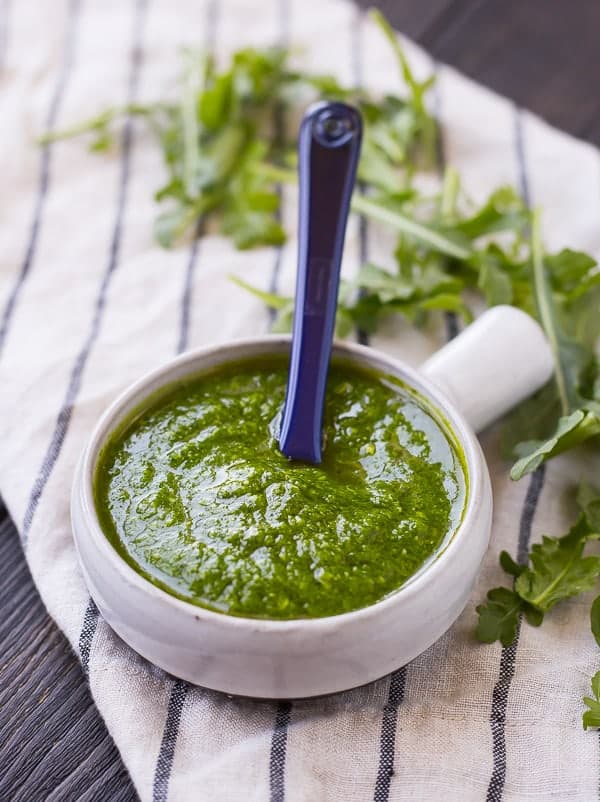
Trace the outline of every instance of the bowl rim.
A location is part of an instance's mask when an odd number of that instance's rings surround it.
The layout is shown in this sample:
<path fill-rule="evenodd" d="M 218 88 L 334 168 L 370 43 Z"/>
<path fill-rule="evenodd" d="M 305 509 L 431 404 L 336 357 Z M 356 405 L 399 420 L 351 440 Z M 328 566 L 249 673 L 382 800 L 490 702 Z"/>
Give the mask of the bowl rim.
<path fill-rule="evenodd" d="M 156 386 L 179 380 L 170 374 L 190 365 L 189 375 L 202 375 L 202 361 L 223 353 L 213 364 L 240 361 L 262 351 L 280 353 L 290 346 L 291 335 L 269 335 L 240 338 L 187 351 L 163 363 L 140 377 L 116 397 L 98 419 L 83 451 L 73 486 L 73 500 L 77 502 L 86 524 L 85 532 L 113 569 L 129 585 L 198 622 L 204 620 L 226 628 L 281 633 L 302 630 L 336 629 L 358 619 L 370 619 L 426 590 L 423 586 L 433 583 L 458 549 L 477 517 L 486 493 L 486 466 L 475 434 L 449 398 L 427 376 L 397 359 L 369 346 L 338 340 L 334 341 L 332 356 L 345 356 L 360 364 L 386 370 L 422 394 L 446 420 L 464 452 L 468 485 L 466 504 L 461 522 L 447 542 L 428 564 L 423 566 L 399 588 L 377 602 L 351 611 L 323 617 L 280 620 L 233 615 L 197 605 L 172 595 L 136 572 L 112 545 L 100 526 L 94 503 L 93 478 L 98 454 L 107 437 L 119 424 L 125 414 L 161 388 Z M 80 528 L 72 521 L 76 543 L 81 560 L 81 550 L 77 542 L 81 536 Z M 179 378 L 189 372 L 184 370 Z"/>

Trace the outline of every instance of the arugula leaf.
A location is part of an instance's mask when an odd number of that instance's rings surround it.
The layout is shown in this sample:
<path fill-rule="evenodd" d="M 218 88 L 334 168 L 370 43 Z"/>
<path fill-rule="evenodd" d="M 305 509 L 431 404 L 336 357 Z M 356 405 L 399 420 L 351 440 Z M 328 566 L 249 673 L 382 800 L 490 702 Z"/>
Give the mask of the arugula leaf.
<path fill-rule="evenodd" d="M 588 254 L 565 248 L 559 252 L 545 257 L 545 263 L 552 286 L 556 289 L 569 294 L 573 293 L 580 294 L 582 282 L 588 287 L 596 282 L 599 274 L 593 270 L 597 265 L 596 260 Z"/>
<path fill-rule="evenodd" d="M 486 643 L 499 639 L 505 645 L 509 645 L 516 635 L 519 617 L 523 613 L 530 625 L 540 626 L 545 614 L 562 601 L 592 588 L 600 574 L 600 557 L 583 553 L 587 542 L 600 538 L 600 491 L 584 482 L 577 491 L 577 502 L 581 511 L 576 521 L 567 534 L 559 538 L 544 536 L 541 542 L 532 546 L 526 564 L 519 564 L 504 550 L 500 555 L 500 563 L 505 572 L 513 577 L 513 588 L 495 588 L 488 593 L 487 602 L 477 608 L 479 622 L 476 632 L 478 638 Z M 592 609 L 592 627 L 595 635 L 600 633 L 600 597 Z"/>
<path fill-rule="evenodd" d="M 504 186 L 493 191 L 485 203 L 469 217 L 457 221 L 456 228 L 469 238 L 474 239 L 507 230 L 524 232 L 529 223 L 530 217 L 529 211 L 518 193 L 511 186 Z"/>
<path fill-rule="evenodd" d="M 595 533 L 600 533 L 600 491 L 584 480 L 580 484 L 576 496 L 576 500 L 579 507 L 585 516 L 591 531 Z"/>
<path fill-rule="evenodd" d="M 547 385 L 517 407 L 504 419 L 501 430 L 501 438 L 500 443 L 503 456 L 508 460 L 524 457 L 531 453 L 539 444 L 551 436 L 556 426 L 557 421 L 561 414 L 560 405 L 555 384 L 552 379 Z"/>
<path fill-rule="evenodd" d="M 237 248 L 244 249 L 260 245 L 279 246 L 285 241 L 285 233 L 280 222 L 274 214 L 279 207 L 279 196 L 259 175 L 248 169 L 248 163 L 252 163 L 255 152 L 259 147 L 250 145 L 243 161 L 238 163 L 236 176 L 229 181 L 230 188 L 225 203 L 220 227 L 224 234 L 232 238 Z"/>
<path fill-rule="evenodd" d="M 542 250 L 539 213 L 533 216 L 531 244 L 533 285 L 539 316 L 552 350 L 555 366 L 554 386 L 561 416 L 555 421 L 553 430 L 545 435 L 543 439 L 525 441 L 515 446 L 515 450 L 521 457 L 512 468 L 511 477 L 516 480 L 533 471 L 545 461 L 600 434 L 600 402 L 584 398 L 581 391 L 583 378 L 593 366 L 594 372 L 597 368 L 593 355 L 586 346 L 572 338 L 560 324 Z M 572 289 L 572 285 L 595 266 L 594 260 L 576 252 L 562 251 L 550 259 L 553 280 L 568 291 Z M 554 401 L 551 408 L 556 409 Z"/>
<path fill-rule="evenodd" d="M 506 588 L 500 587 L 489 591 L 487 595 L 487 602 L 476 608 L 479 618 L 476 635 L 481 642 L 490 643 L 499 640 L 503 646 L 510 646 L 516 637 L 518 629 L 520 615 L 523 609 L 523 602 L 517 593 Z"/>
<path fill-rule="evenodd" d="M 435 252 L 459 259 L 468 259 L 471 255 L 470 243 L 459 231 L 421 222 L 404 213 L 387 200 L 368 197 L 355 192 L 352 199 L 351 208 L 355 211 L 366 216 L 375 221 L 386 224 L 399 233 L 408 235 Z"/>
<path fill-rule="evenodd" d="M 292 327 L 294 308 L 294 298 L 282 296 L 277 294 L 262 290 L 253 286 L 234 275 L 229 275 L 230 280 L 238 286 L 258 298 L 269 308 L 277 312 L 271 330 L 275 333 L 289 332 Z M 349 296 L 354 291 L 351 285 L 342 282 L 340 286 L 340 299 L 341 303 L 338 307 L 336 318 L 335 334 L 339 337 L 346 337 L 354 327 L 354 320 L 346 313 L 344 302 L 350 302 Z"/>
<path fill-rule="evenodd" d="M 382 32 L 390 45 L 395 56 L 403 79 L 410 91 L 411 106 L 414 112 L 416 126 L 421 135 L 428 164 L 433 164 L 435 157 L 435 144 L 437 136 L 436 124 L 427 111 L 425 97 L 435 80 L 435 76 L 431 76 L 421 82 L 417 80 L 401 47 L 396 33 L 381 12 L 376 9 L 371 9 L 370 15 Z"/>
<path fill-rule="evenodd" d="M 458 173 L 450 165 L 444 172 L 441 192 L 429 195 L 423 189 L 417 173 L 433 165 L 438 122 L 429 114 L 427 95 L 435 78 L 417 79 L 393 30 L 379 11 L 372 16 L 392 49 L 404 85 L 403 94 L 376 96 L 361 88 L 342 86 L 336 78 L 289 69 L 289 50 L 280 48 L 242 48 L 221 68 L 210 54 L 184 51 L 180 97 L 173 101 L 110 108 L 69 130 L 45 135 L 43 142 L 89 133 L 93 150 L 105 151 L 113 147 L 115 127 L 127 115 L 143 118 L 162 150 L 167 179 L 154 197 L 162 206 L 155 224 L 155 238 L 164 247 L 174 247 L 187 236 L 198 236 L 200 220 L 227 236 L 238 249 L 280 245 L 286 237 L 279 217 L 280 195 L 277 185 L 297 181 L 288 156 L 296 150 L 296 137 L 276 124 L 283 103 L 296 118 L 310 101 L 323 98 L 344 100 L 358 105 L 364 118 L 363 148 L 359 166 L 361 190 L 353 195 L 352 210 L 396 235 L 396 246 L 388 263 L 364 266 L 356 280 L 339 299 L 338 334 L 349 333 L 354 324 L 371 333 L 391 315 L 400 314 L 415 325 L 422 325 L 432 312 L 454 312 L 469 322 L 472 291 L 481 295 L 488 306 L 511 303 L 539 318 L 553 347 L 556 379 L 509 417 L 503 436 L 503 450 L 518 460 L 511 473 L 516 480 L 549 459 L 600 434 L 600 366 L 594 350 L 600 337 L 600 268 L 589 255 L 566 248 L 554 254 L 543 254 L 538 214 L 532 216 L 514 188 L 500 186 L 478 207 L 464 194 Z M 291 313 L 276 315 L 275 326 L 280 329 L 290 326 Z"/>
<path fill-rule="evenodd" d="M 476 630 L 476 636 L 479 641 L 485 643 L 491 643 L 499 640 L 503 646 L 510 646 L 514 641 L 517 635 L 521 615 L 524 614 L 529 624 L 536 627 L 541 625 L 545 614 L 528 604 L 513 590 L 503 587 L 499 587 L 488 591 L 486 603 L 477 606 L 476 611 L 479 616 L 478 624 Z"/>
<path fill-rule="evenodd" d="M 541 238 L 541 223 L 539 213 L 534 213 L 532 221 L 531 250 L 533 282 L 536 303 L 540 320 L 552 350 L 555 366 L 555 380 L 562 410 L 564 416 L 568 415 L 578 404 L 577 384 L 578 372 L 578 361 L 575 353 L 578 349 L 576 344 L 571 341 L 560 328 L 556 315 L 554 304 L 544 264 L 544 259 Z"/>
<path fill-rule="evenodd" d="M 594 601 L 591 608 L 590 615 L 591 628 L 592 632 L 597 644 L 600 646 L 600 595 Z"/>
<path fill-rule="evenodd" d="M 253 295 L 262 301 L 265 305 L 271 309 L 278 311 L 284 310 L 287 306 L 293 303 L 293 298 L 281 296 L 277 294 L 262 290 L 251 285 L 234 274 L 230 274 L 229 279 L 235 284 Z"/>
<path fill-rule="evenodd" d="M 583 723 L 583 727 L 586 731 L 590 727 L 600 727 L 600 670 L 593 677 L 591 681 L 591 688 L 595 698 L 585 697 L 582 699 L 589 709 L 583 713 L 582 719 Z"/>
<path fill-rule="evenodd" d="M 500 554 L 499 560 L 500 564 L 504 571 L 515 578 L 520 576 L 528 568 L 524 565 L 515 562 L 507 551 L 503 550 Z"/>
<path fill-rule="evenodd" d="M 478 281 L 478 287 L 482 292 L 488 306 L 504 304 L 511 304 L 513 300 L 513 292 L 511 278 L 497 266 L 493 261 L 482 261 Z"/>
<path fill-rule="evenodd" d="M 538 610 L 545 613 L 559 602 L 592 588 L 600 574 L 600 557 L 594 556 L 583 557 L 583 550 L 590 532 L 586 517 L 582 515 L 567 535 L 559 539 L 544 536 L 542 542 L 533 546 L 529 557 L 531 565 L 515 579 L 515 590 L 520 598 Z"/>
<path fill-rule="evenodd" d="M 561 416 L 558 420 L 555 432 L 547 439 L 543 441 L 527 441 L 520 444 L 520 450 L 529 452 L 514 464 L 510 473 L 512 480 L 517 480 L 534 471 L 546 460 L 577 446 L 600 434 L 600 415 L 594 410 L 584 408 L 576 410 L 569 415 Z"/>

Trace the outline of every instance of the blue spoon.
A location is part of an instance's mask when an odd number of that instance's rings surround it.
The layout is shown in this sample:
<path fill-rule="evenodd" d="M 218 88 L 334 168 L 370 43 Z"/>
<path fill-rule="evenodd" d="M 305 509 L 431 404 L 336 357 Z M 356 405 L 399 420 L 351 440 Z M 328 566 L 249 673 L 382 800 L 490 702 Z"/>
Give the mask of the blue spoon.
<path fill-rule="evenodd" d="M 362 134 L 362 122 L 359 112 L 351 106 L 339 102 L 318 104 L 309 109 L 302 122 L 299 135 L 299 243 L 297 281 L 289 374 L 279 439 L 281 452 L 291 459 L 314 463 L 321 462 L 322 419 L 327 377 L 334 330 L 341 262 L 347 218 L 354 184 Z"/>

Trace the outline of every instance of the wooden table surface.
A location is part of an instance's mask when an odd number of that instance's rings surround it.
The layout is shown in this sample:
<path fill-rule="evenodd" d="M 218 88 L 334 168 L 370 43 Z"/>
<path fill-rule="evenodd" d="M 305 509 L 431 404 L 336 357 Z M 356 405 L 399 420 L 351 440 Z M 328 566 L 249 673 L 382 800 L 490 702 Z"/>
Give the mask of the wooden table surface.
<path fill-rule="evenodd" d="M 0 802 L 36 802 L 41 801 L 124 802 L 137 798 L 117 751 L 94 705 L 77 659 L 60 632 L 46 614 L 27 569 L 13 525 L 0 502 Z M 553 124 L 600 145 L 600 97 L 597 87 L 600 63 L 597 33 L 600 28 L 600 2 L 594 0 L 433 0 L 380 0 L 377 4 L 397 28 L 420 43 L 436 57 L 540 114 Z M 360 0 L 365 8 L 374 3 Z"/>

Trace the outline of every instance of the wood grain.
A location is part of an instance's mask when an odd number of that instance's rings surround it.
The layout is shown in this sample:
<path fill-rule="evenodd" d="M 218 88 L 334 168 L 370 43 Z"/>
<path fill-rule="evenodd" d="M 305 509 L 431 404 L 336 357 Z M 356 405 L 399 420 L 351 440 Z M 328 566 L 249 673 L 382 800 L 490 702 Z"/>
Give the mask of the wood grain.
<path fill-rule="evenodd" d="M 0 527 L 0 800 L 14 802 L 36 802 L 40 800 L 105 800 L 129 802 L 137 797 L 115 747 L 95 707 L 78 661 L 67 642 L 46 613 L 26 565 L 14 526 L 2 507 Z"/>

